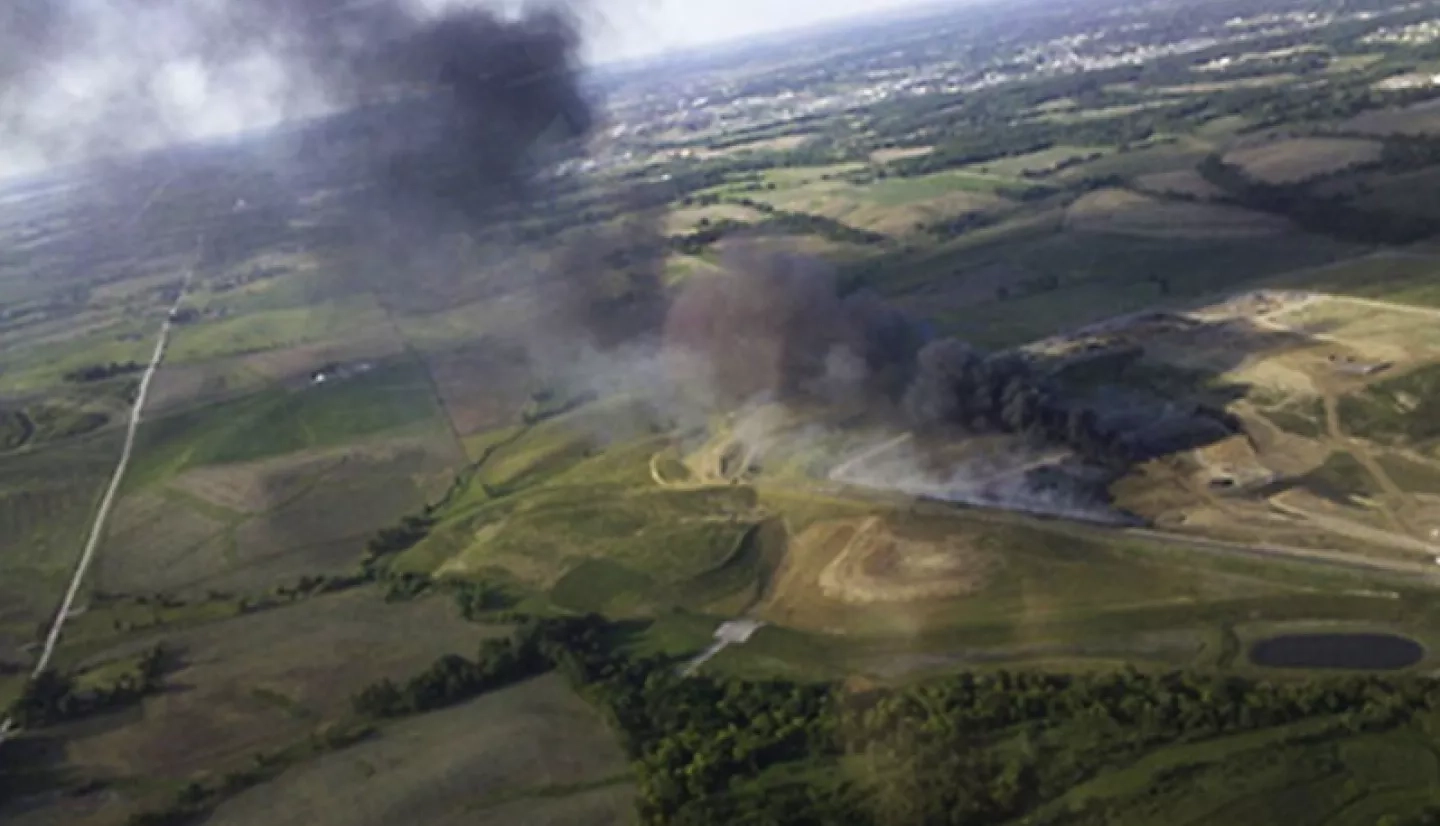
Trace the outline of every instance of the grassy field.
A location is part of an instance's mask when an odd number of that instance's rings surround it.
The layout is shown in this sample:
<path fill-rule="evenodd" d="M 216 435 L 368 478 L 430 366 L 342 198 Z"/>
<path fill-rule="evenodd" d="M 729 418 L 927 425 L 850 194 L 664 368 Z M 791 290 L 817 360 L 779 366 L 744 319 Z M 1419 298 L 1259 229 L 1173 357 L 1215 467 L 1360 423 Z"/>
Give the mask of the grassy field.
<path fill-rule="evenodd" d="M 1375 440 L 1414 444 L 1422 444 L 1440 435 L 1440 366 L 1432 365 L 1401 376 L 1376 382 L 1362 392 L 1341 398 L 1339 408 L 1342 423 L 1347 433 Z"/>
<path fill-rule="evenodd" d="M 1261 824 L 1276 823 L 1371 824 L 1383 816 L 1440 802 L 1435 793 L 1437 755 L 1419 724 L 1383 734 L 1355 734 L 1335 718 L 1320 719 L 1188 745 L 1175 745 L 1154 750 L 1125 767 L 1107 772 L 1071 791 L 1029 819 L 1033 823 L 1114 824 L 1168 823 L 1185 824 Z"/>
<path fill-rule="evenodd" d="M 954 246 L 896 261 L 873 286 L 888 294 L 928 294 L 923 304 L 945 329 L 987 346 L 1011 346 L 1091 322 L 1164 303 L 1226 293 L 1262 281 L 1265 277 L 1350 254 L 1352 248 L 1312 236 L 1288 234 L 1265 238 L 1141 238 L 1107 234 L 1038 229 L 1021 236 L 998 236 L 993 243 Z M 957 307 L 943 300 L 945 294 L 926 287 L 949 273 L 951 290 L 972 272 L 994 281 L 995 268 L 1006 275 L 982 301 L 969 296 Z"/>
<path fill-rule="evenodd" d="M 560 826 L 619 826 L 633 822 L 633 804 L 625 759 L 598 714 L 574 696 L 556 674 L 480 698 L 465 705 L 388 726 L 380 737 L 312 762 L 222 805 L 209 822 L 218 826 L 250 824 L 259 819 L 276 824 L 355 826 L 403 822 L 420 825 L 533 823 Z M 338 800 L 332 792 L 340 787 L 353 791 Z"/>
<path fill-rule="evenodd" d="M 1268 286 L 1299 288 L 1428 307 L 1440 307 L 1440 288 L 1435 277 L 1440 271 L 1440 262 L 1421 250 L 1412 255 L 1378 253 L 1311 270 L 1298 270 L 1271 280 Z"/>
<path fill-rule="evenodd" d="M 1422 135 L 1433 134 L 1440 130 L 1440 105 L 1433 100 L 1405 107 L 1385 109 L 1366 112 L 1351 118 L 1341 126 L 1347 130 L 1378 135 L 1401 134 Z"/>
<path fill-rule="evenodd" d="M 88 525 L 120 450 L 118 434 L 104 433 L 74 442 L 5 457 L 0 463 L 0 609 L 0 659 L 13 659 L 16 645 L 32 640 L 35 624 L 52 614 L 82 547 Z"/>
<path fill-rule="evenodd" d="M 302 450 L 341 445 L 380 434 L 439 426 L 444 420 L 424 366 L 410 359 L 377 365 L 365 372 L 319 386 L 276 387 L 233 401 L 193 410 L 148 422 L 140 431 L 140 458 L 135 469 L 133 485 L 202 465 L 250 461 Z"/>
<path fill-rule="evenodd" d="M 806 170 L 780 170 L 792 174 L 778 175 L 773 182 L 778 188 L 749 196 L 783 210 L 820 215 L 859 228 L 890 234 L 912 233 L 916 225 L 965 214 L 1002 208 L 1007 202 L 994 193 L 1001 188 L 1019 184 L 1018 179 L 966 170 L 956 170 L 909 178 L 889 178 L 859 185 L 840 180 L 836 171 L 802 173 Z"/>
<path fill-rule="evenodd" d="M 1119 189 L 1110 189 L 1089 193 L 1070 206 L 1067 213 L 1067 226 L 1076 231 L 1154 238 L 1212 239 L 1261 237 L 1283 233 L 1289 228 L 1284 219 L 1231 206 L 1162 200 Z"/>
<path fill-rule="evenodd" d="M 209 359 L 222 356 L 288 348 L 303 344 L 335 339 L 352 330 L 371 328 L 386 323 L 386 315 L 369 295 L 359 295 L 340 301 L 326 302 L 309 306 L 258 310 L 216 320 L 205 320 L 181 327 L 173 339 L 167 358 L 176 363 Z"/>
<path fill-rule="evenodd" d="M 1395 174 L 1372 174 L 1363 178 L 1363 190 L 1356 198 L 1356 203 L 1365 208 L 1391 211 L 1433 219 L 1440 218 L 1440 171 L 1432 168 L 1414 172 Z"/>
<path fill-rule="evenodd" d="M 992 160 L 973 165 L 969 169 L 981 173 L 1017 178 L 1027 174 L 1044 176 L 1053 173 L 1060 164 L 1073 164 L 1077 161 L 1087 161 L 1097 156 L 1105 156 L 1113 151 L 1107 147 L 1095 146 L 1056 146 L 1037 152 Z"/>
<path fill-rule="evenodd" d="M 112 626 L 123 606 L 93 610 L 77 620 L 58 653 L 60 666 L 100 674 L 160 640 L 176 654 L 178 665 L 165 679 L 179 689 L 150 698 L 140 707 L 65 728 L 67 768 L 81 776 L 116 780 L 104 810 L 73 813 L 66 823 L 118 823 L 132 807 L 151 807 L 171 796 L 180 783 L 195 777 L 211 777 L 250 765 L 255 754 L 274 753 L 306 739 L 318 728 L 349 717 L 348 695 L 382 677 L 407 677 L 444 653 L 471 653 L 482 639 L 505 632 L 502 628 L 475 625 L 461 620 L 450 600 L 434 599 L 387 605 L 376 592 L 367 590 L 317 598 L 260 613 L 236 616 L 233 611 L 184 609 L 174 611 L 169 626 L 118 633 Z"/>
<path fill-rule="evenodd" d="M 1224 162 L 1239 165 L 1250 177 L 1272 184 L 1291 184 L 1343 170 L 1355 165 L 1376 161 L 1380 156 L 1382 148 L 1380 142 L 1355 139 L 1331 138 L 1298 138 L 1235 150 L 1224 156 Z"/>

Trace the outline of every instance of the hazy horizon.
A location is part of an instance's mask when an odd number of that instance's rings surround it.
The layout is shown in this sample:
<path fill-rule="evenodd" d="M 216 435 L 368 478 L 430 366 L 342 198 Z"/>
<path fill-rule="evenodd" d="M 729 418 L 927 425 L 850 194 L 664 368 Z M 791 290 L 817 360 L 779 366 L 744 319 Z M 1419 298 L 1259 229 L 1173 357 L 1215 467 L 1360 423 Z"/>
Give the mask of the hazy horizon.
<path fill-rule="evenodd" d="M 794 0 L 781 7 L 765 0 L 730 0 L 726 3 L 697 5 L 693 0 L 649 0 L 622 10 L 618 4 L 609 4 L 592 18 L 586 57 L 592 64 L 604 64 L 648 58 L 731 43 L 739 45 L 748 39 L 895 11 L 938 4 L 933 0 Z"/>

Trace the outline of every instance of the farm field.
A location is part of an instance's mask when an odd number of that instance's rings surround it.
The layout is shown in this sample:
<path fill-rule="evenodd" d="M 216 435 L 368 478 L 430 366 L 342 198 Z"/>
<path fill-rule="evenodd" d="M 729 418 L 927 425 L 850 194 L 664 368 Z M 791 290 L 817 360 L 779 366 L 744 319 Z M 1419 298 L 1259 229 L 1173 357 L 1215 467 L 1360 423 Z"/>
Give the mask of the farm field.
<path fill-rule="evenodd" d="M 1251 177 L 1272 184 L 1284 184 L 1293 183 L 1344 170 L 1352 166 L 1376 161 L 1381 157 L 1382 146 L 1379 142 L 1353 139 L 1317 138 L 1300 138 L 1235 150 L 1224 156 L 1224 162 L 1238 165 Z"/>
<path fill-rule="evenodd" d="M 249 824 L 262 817 L 279 824 L 389 824 L 400 818 L 414 824 L 507 823 L 506 817 L 522 817 L 527 823 L 584 826 L 633 823 L 632 795 L 623 755 L 596 713 L 578 699 L 557 676 L 551 675 L 482 698 L 465 705 L 392 726 L 379 738 L 313 762 L 269 785 L 240 795 L 220 807 L 210 821 L 217 824 Z M 361 791 L 337 806 L 330 790 L 351 787 Z M 467 732 L 461 743 L 455 741 L 455 731 Z"/>

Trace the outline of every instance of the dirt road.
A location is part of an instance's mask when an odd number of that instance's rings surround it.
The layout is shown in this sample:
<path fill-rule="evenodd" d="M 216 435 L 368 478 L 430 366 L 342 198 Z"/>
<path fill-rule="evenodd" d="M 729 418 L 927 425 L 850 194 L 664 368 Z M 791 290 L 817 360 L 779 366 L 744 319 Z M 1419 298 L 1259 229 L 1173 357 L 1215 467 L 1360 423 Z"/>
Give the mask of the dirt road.
<path fill-rule="evenodd" d="M 86 574 L 92 563 L 110 513 L 132 456 L 134 444 L 150 385 L 163 360 L 173 326 L 173 319 L 189 288 L 193 273 L 192 269 L 186 272 L 180 290 L 165 316 L 150 360 L 141 378 L 135 401 L 131 409 L 121 454 L 98 509 L 85 545 L 58 610 L 31 673 L 32 679 L 48 668 L 67 620 L 71 615 Z M 18 729 L 10 718 L 0 721 L 0 744 L 16 733 Z"/>

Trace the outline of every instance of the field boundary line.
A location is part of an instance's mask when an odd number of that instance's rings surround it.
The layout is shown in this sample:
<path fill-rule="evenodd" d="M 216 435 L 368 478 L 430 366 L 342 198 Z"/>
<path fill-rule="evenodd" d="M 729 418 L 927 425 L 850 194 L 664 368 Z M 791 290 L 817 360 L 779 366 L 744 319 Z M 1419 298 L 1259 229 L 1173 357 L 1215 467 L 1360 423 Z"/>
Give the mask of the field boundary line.
<path fill-rule="evenodd" d="M 162 362 L 174 324 L 174 319 L 188 291 L 194 272 L 193 267 L 187 269 L 175 299 L 166 313 L 149 363 L 140 381 L 135 401 L 131 409 L 121 453 L 107 488 L 102 498 L 84 548 L 29 678 L 33 680 L 48 668 L 87 572 L 93 561 L 116 497 L 130 462 L 149 387 Z M 19 732 L 19 728 L 9 716 L 0 722 L 0 745 Z"/>

